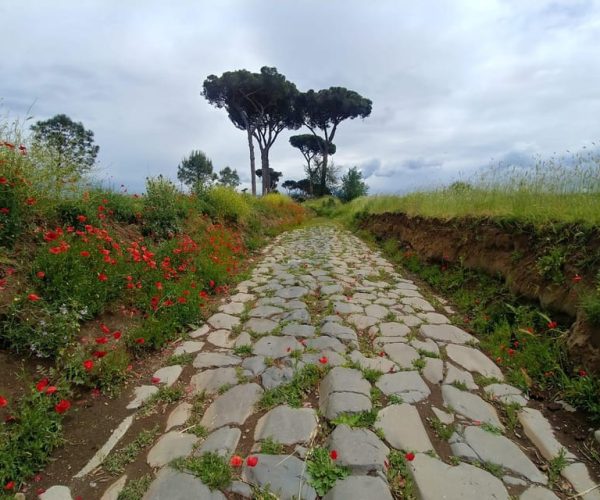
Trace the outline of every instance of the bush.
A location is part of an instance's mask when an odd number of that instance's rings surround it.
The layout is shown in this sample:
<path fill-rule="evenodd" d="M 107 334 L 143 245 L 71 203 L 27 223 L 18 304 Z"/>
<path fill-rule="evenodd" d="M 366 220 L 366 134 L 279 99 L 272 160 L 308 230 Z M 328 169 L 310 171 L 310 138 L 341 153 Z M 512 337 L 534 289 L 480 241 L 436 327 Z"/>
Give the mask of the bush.
<path fill-rule="evenodd" d="M 250 213 L 250 207 L 244 196 L 229 187 L 223 186 L 214 186 L 200 193 L 199 198 L 202 207 L 202 211 L 208 215 L 235 223 L 243 221 L 247 218 Z"/>
<path fill-rule="evenodd" d="M 181 230 L 181 220 L 185 214 L 178 203 L 178 191 L 173 183 L 161 175 L 155 178 L 147 178 L 146 183 L 146 193 L 143 200 L 143 235 L 152 235 L 155 239 L 163 238 L 171 238 Z"/>

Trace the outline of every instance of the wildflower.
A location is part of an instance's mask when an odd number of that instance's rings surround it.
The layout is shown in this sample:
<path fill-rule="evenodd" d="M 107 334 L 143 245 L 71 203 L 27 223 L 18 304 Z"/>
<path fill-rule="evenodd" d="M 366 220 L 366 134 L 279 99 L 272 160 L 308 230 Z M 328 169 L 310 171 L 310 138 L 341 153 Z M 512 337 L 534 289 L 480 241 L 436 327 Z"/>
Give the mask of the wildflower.
<path fill-rule="evenodd" d="M 586 377 L 588 375 L 586 371 L 584 369 L 580 369 L 578 373 L 580 377 Z"/>
<path fill-rule="evenodd" d="M 45 276 L 45 272 L 41 271 L 38 271 L 36 274 L 36 275 L 39 279 L 43 279 Z"/>
<path fill-rule="evenodd" d="M 0 408 L 5 407 L 8 405 L 8 400 L 2 396 L 0 396 Z"/>
<path fill-rule="evenodd" d="M 161 379 L 159 377 L 155 377 L 155 376 L 151 378 L 151 382 L 154 384 L 156 384 L 160 383 Z"/>
<path fill-rule="evenodd" d="M 31 206 L 35 205 L 37 201 L 36 198 L 32 197 L 28 197 L 25 201 L 25 204 L 29 206 Z"/>
<path fill-rule="evenodd" d="M 59 233 L 56 231 L 48 231 L 44 234 L 43 239 L 48 242 L 53 241 L 59 237 Z"/>
<path fill-rule="evenodd" d="M 163 288 L 163 286 L 161 282 L 157 282 L 156 281 L 155 286 L 157 290 L 162 290 Z"/>
<path fill-rule="evenodd" d="M 105 336 L 101 337 L 99 337 L 95 339 L 95 342 L 98 344 L 104 344 L 108 343 L 108 338 Z"/>
<path fill-rule="evenodd" d="M 4 214 L 6 215 L 10 213 L 10 209 L 5 207 L 1 208 L 0 209 L 0 213 Z"/>
<path fill-rule="evenodd" d="M 45 393 L 48 395 L 50 395 L 55 394 L 58 390 L 56 386 L 48 386 L 46 389 Z"/>
<path fill-rule="evenodd" d="M 101 331 L 106 334 L 109 334 L 110 332 L 110 328 L 109 330 L 108 326 L 103 323 L 101 323 L 100 326 Z"/>
<path fill-rule="evenodd" d="M 68 401 L 63 399 L 58 403 L 55 406 L 55 411 L 60 414 L 64 413 L 71 407 L 71 403 Z"/>
<path fill-rule="evenodd" d="M 82 257 L 88 257 L 90 256 L 90 252 L 86 251 L 81 251 L 80 254 Z"/>
<path fill-rule="evenodd" d="M 99 273 L 98 275 L 98 279 L 103 282 L 106 282 L 108 280 L 108 276 L 107 275 L 103 273 Z"/>
<path fill-rule="evenodd" d="M 241 467 L 243 463 L 243 458 L 238 455 L 233 455 L 230 460 L 230 465 L 233 467 Z"/>
<path fill-rule="evenodd" d="M 411 452 L 409 452 L 405 454 L 405 459 L 409 461 L 413 461 L 415 457 L 415 454 Z"/>
<path fill-rule="evenodd" d="M 99 397 L 101 395 L 101 391 L 97 388 L 93 388 L 91 391 L 91 396 L 95 398 Z"/>
<path fill-rule="evenodd" d="M 572 282 L 575 283 L 581 282 L 582 278 L 579 274 L 575 274 L 572 278 Z"/>
<path fill-rule="evenodd" d="M 332 450 L 331 452 L 330 450 L 330 457 L 332 460 L 336 460 L 338 456 L 338 454 L 336 450 Z"/>
<path fill-rule="evenodd" d="M 88 372 L 92 370 L 94 366 L 94 362 L 92 360 L 88 359 L 83 362 L 84 369 Z"/>
<path fill-rule="evenodd" d="M 322 364 L 327 364 L 328 362 L 328 358 L 325 356 L 321 356 L 323 357 L 319 358 L 319 362 Z"/>
<path fill-rule="evenodd" d="M 95 351 L 92 355 L 99 359 L 103 358 L 108 353 L 105 351 Z"/>
<path fill-rule="evenodd" d="M 41 299 L 37 294 L 33 293 L 32 293 L 27 296 L 28 300 L 32 302 L 35 302 Z"/>
<path fill-rule="evenodd" d="M 43 378 L 36 384 L 36 388 L 38 392 L 42 392 L 49 384 L 49 382 L 48 378 Z"/>
<path fill-rule="evenodd" d="M 509 348 L 507 352 L 508 352 L 509 356 L 513 356 L 515 353 L 514 349 L 510 348 Z"/>
<path fill-rule="evenodd" d="M 77 218 L 78 221 L 82 223 L 87 221 L 87 217 L 84 215 L 78 215 Z"/>
<path fill-rule="evenodd" d="M 0 176 L 0 185 L 5 185 L 9 182 L 8 181 L 5 177 Z"/>
<path fill-rule="evenodd" d="M 141 337 L 136 339 L 135 338 L 135 342 L 138 344 L 143 344 L 145 343 L 145 339 Z"/>
<path fill-rule="evenodd" d="M 547 324 L 547 326 L 549 329 L 553 329 L 557 328 L 558 325 L 556 321 L 549 321 Z"/>
<path fill-rule="evenodd" d="M 246 465 L 250 467 L 255 467 L 258 463 L 258 457 L 254 456 L 248 456 L 246 460 Z"/>
<path fill-rule="evenodd" d="M 215 284 L 214 280 L 210 280 L 209 282 L 209 286 L 212 288 L 214 288 Z"/>
<path fill-rule="evenodd" d="M 380 357 L 384 357 L 385 356 L 385 352 L 383 351 L 382 350 L 379 354 Z"/>
<path fill-rule="evenodd" d="M 4 487 L 5 492 L 6 491 L 9 491 L 14 489 L 16 484 L 14 481 L 8 481 Z"/>
<path fill-rule="evenodd" d="M 185 304 L 187 301 L 188 300 L 184 297 L 180 297 L 177 299 L 180 304 Z"/>
<path fill-rule="evenodd" d="M 115 331 L 112 335 L 115 340 L 119 340 L 121 338 L 122 334 L 120 331 Z"/>

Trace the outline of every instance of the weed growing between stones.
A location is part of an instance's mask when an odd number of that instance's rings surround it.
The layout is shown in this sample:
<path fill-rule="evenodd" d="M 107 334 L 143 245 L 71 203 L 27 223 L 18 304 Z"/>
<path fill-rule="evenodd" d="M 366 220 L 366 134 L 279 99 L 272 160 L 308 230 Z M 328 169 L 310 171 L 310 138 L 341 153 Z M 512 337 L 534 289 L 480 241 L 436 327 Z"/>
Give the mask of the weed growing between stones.
<path fill-rule="evenodd" d="M 181 365 L 184 366 L 190 364 L 194 358 L 193 354 L 187 353 L 184 353 L 176 355 L 172 355 L 166 360 L 165 366 Z"/>
<path fill-rule="evenodd" d="M 462 391 L 468 391 L 468 387 L 466 383 L 462 381 L 453 381 L 450 385 Z"/>
<path fill-rule="evenodd" d="M 410 500 L 416 500 L 416 494 L 413 480 L 408 470 L 408 465 L 405 457 L 402 452 L 395 450 L 391 450 L 388 457 L 389 466 L 387 472 L 387 477 L 392 493 L 399 498 Z"/>
<path fill-rule="evenodd" d="M 153 479 L 150 474 L 145 474 L 145 475 L 137 479 L 128 482 L 121 492 L 120 492 L 116 500 L 141 500 L 143 496 L 148 489 Z"/>
<path fill-rule="evenodd" d="M 426 419 L 436 435 L 441 439 L 448 441 L 455 432 L 455 426 L 452 424 L 445 424 L 440 421 L 436 416 L 432 418 L 428 418 Z"/>
<path fill-rule="evenodd" d="M 346 413 L 339 415 L 331 421 L 335 426 L 344 424 L 354 428 L 358 427 L 365 428 L 371 428 L 377 420 L 377 410 L 373 409 L 372 410 L 353 413 Z"/>
<path fill-rule="evenodd" d="M 303 398 L 311 391 L 316 388 L 320 380 L 324 377 L 329 368 L 312 364 L 308 364 L 296 373 L 290 382 L 265 391 L 258 405 L 260 409 L 268 410 L 280 404 L 287 404 L 292 407 L 301 407 Z"/>
<path fill-rule="evenodd" d="M 243 357 L 251 356 L 253 353 L 253 349 L 252 345 L 248 344 L 247 345 L 243 345 L 235 347 L 234 350 L 234 354 L 238 356 Z"/>
<path fill-rule="evenodd" d="M 232 471 L 230 466 L 226 459 L 214 452 L 210 452 L 197 457 L 181 458 L 174 460 L 171 464 L 174 468 L 182 472 L 190 473 L 198 477 L 207 486 L 212 490 L 221 490 L 227 487 L 232 481 Z"/>
<path fill-rule="evenodd" d="M 552 459 L 549 463 L 547 472 L 549 481 L 549 484 L 553 487 L 557 484 L 561 476 L 561 471 L 567 466 L 566 451 L 564 448 L 561 448 L 557 456 Z"/>
<path fill-rule="evenodd" d="M 334 485 L 337 481 L 348 476 L 350 472 L 347 468 L 337 465 L 331 456 L 331 454 L 326 448 L 316 447 L 311 450 L 306 461 L 307 468 L 310 478 L 309 482 L 320 496 L 325 495 Z"/>
<path fill-rule="evenodd" d="M 159 427 L 157 424 L 155 427 L 140 432 L 136 438 L 129 444 L 106 457 L 102 464 L 102 468 L 108 473 L 112 475 L 116 475 L 122 473 L 126 465 L 127 465 L 135 460 L 141 451 L 148 447 L 154 440 L 159 433 Z"/>
<path fill-rule="evenodd" d="M 502 429 L 491 424 L 487 422 L 482 422 L 484 423 L 481 423 L 480 427 L 487 432 L 497 435 L 501 435 L 503 434 Z"/>
<path fill-rule="evenodd" d="M 140 409 L 140 416 L 147 416 L 155 412 L 160 405 L 167 405 L 177 401 L 183 397 L 184 393 L 183 389 L 178 386 L 161 386 L 158 391 L 148 398 Z"/>
<path fill-rule="evenodd" d="M 265 454 L 278 455 L 283 452 L 283 445 L 272 438 L 269 437 L 261 441 L 260 445 L 261 453 Z"/>
<path fill-rule="evenodd" d="M 517 403 L 512 403 L 504 406 L 505 411 L 506 415 L 506 427 L 509 432 L 514 433 L 520 424 L 518 418 L 518 414 L 521 408 L 521 406 Z"/>

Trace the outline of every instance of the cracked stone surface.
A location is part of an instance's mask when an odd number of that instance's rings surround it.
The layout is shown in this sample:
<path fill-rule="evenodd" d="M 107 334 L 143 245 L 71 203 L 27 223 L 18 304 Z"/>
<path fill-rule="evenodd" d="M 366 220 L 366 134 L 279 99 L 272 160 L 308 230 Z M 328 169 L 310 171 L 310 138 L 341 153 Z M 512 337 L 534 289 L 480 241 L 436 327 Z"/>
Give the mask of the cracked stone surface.
<path fill-rule="evenodd" d="M 404 273 L 347 231 L 324 225 L 316 225 L 280 234 L 270 242 L 247 280 L 238 284 L 206 323 L 183 337 L 174 354 L 194 353 L 192 367 L 161 368 L 155 375 L 167 384 L 193 370 L 184 398 L 165 415 L 164 433 L 143 453 L 157 473 L 144 499 L 156 500 L 245 498 L 253 498 L 253 488 L 267 488 L 281 499 L 317 499 L 317 494 L 308 481 L 307 456 L 317 429 L 324 434 L 316 441 L 333 454 L 335 463 L 349 467 L 351 475 L 336 482 L 323 498 L 330 500 L 374 500 L 394 498 L 386 478 L 390 449 L 402 456 L 411 451 L 405 462 L 414 482 L 416 496 L 422 500 L 463 500 L 498 499 L 552 500 L 566 495 L 552 489 L 545 472 L 537 468 L 537 453 L 551 461 L 563 447 L 548 420 L 531 405 L 524 393 L 503 382 L 502 370 L 477 347 L 477 338 L 451 323 L 453 312 L 443 297 L 435 297 L 435 306 L 425 298 L 431 294 L 403 277 Z M 172 470 L 168 464 L 174 457 L 215 452 L 229 460 L 230 455 L 253 456 L 258 460 L 254 468 L 245 461 L 240 471 L 243 481 L 235 481 L 222 491 L 211 491 L 197 477 Z M 561 476 L 580 493 L 596 483 L 576 450 L 570 450 Z M 485 399 L 522 405 L 518 417 L 523 429 L 518 443 L 508 430 L 502 436 L 482 423 L 504 430 L 495 408 Z M 134 410 L 159 389 L 156 384 L 133 389 L 129 409 Z M 268 438 L 287 447 L 281 455 L 251 454 Z M 438 437 L 431 424 L 435 418 L 455 429 L 448 443 Z M 311 385 L 307 379 L 296 379 L 309 364 L 317 365 L 320 378 Z M 198 422 L 209 434 L 202 440 L 189 431 Z M 501 480 L 474 463 L 496 464 Z M 495 383 L 478 388 L 476 374 L 497 379 Z M 196 396 L 205 392 L 204 405 L 198 414 Z M 350 427 L 344 423 L 362 423 L 374 419 L 370 427 Z M 599 491 L 591 491 L 582 498 L 597 500 Z M 307 383 L 301 387 L 289 385 L 292 381 Z M 450 384 L 467 385 L 465 392 Z"/>

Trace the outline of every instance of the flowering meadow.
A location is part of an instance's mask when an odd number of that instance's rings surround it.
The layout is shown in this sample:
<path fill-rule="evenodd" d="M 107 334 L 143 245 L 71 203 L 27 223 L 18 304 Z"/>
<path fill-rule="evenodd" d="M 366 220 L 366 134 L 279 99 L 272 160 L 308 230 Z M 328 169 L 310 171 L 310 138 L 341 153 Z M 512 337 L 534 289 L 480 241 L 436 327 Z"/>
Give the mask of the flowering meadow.
<path fill-rule="evenodd" d="M 227 294 L 230 286 L 243 272 L 248 257 L 267 237 L 303 221 L 304 210 L 285 196 L 273 194 L 257 199 L 217 185 L 199 196 L 180 193 L 171 182 L 161 177 L 148 179 L 145 195 L 129 195 L 123 186 L 119 192 L 102 190 L 78 178 L 60 179 L 44 159 L 21 143 L 19 136 L 0 129 L 0 179 L 0 349 L 36 362 L 43 360 L 44 371 L 21 392 L 8 394 L 0 382 L 0 494 L 13 494 L 43 467 L 53 449 L 63 441 L 62 422 L 75 400 L 90 391 L 114 394 L 127 378 L 133 361 L 150 354 L 208 315 L 212 297 Z"/>

